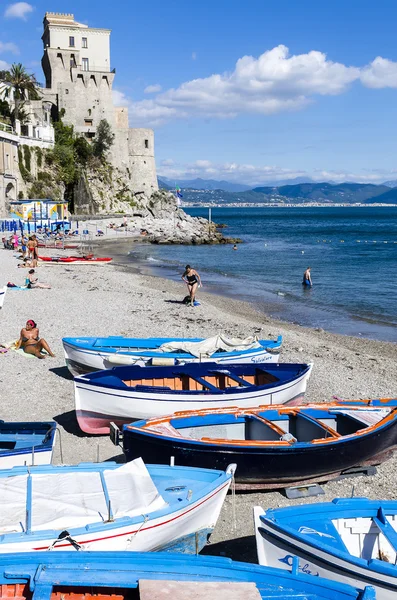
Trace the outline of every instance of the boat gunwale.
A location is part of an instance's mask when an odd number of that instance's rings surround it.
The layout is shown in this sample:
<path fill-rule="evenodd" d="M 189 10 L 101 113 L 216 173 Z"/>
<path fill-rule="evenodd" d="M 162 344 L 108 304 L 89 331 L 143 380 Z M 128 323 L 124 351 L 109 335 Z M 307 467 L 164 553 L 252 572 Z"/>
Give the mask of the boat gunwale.
<path fill-rule="evenodd" d="M 167 423 L 178 418 L 182 420 L 187 417 L 199 417 L 215 413 L 210 409 L 202 409 L 198 411 L 184 411 L 183 416 L 177 413 L 164 417 L 137 421 L 137 422 L 123 425 L 123 431 L 128 430 L 147 437 L 156 438 L 181 444 L 187 441 L 189 445 L 218 446 L 245 448 L 288 448 L 301 450 L 305 448 L 315 447 L 317 448 L 330 443 L 339 444 L 354 440 L 368 437 L 387 427 L 393 426 L 397 421 L 397 407 L 376 424 L 361 429 L 351 434 L 343 436 L 336 433 L 335 437 L 314 439 L 309 442 L 291 442 L 279 440 L 237 440 L 222 438 L 213 438 L 205 437 L 198 439 L 181 435 L 173 436 L 150 430 L 150 426 L 155 426 Z M 256 416 L 254 412 L 262 412 L 266 410 L 276 410 L 280 413 L 291 412 L 298 415 L 302 409 L 319 408 L 315 405 L 303 405 L 299 407 L 290 407 L 282 405 L 272 405 L 251 409 L 236 409 L 235 416 Z M 217 414 L 234 414 L 229 408 L 224 409 L 220 408 L 216 410 Z M 320 422 L 319 423 L 325 430 L 334 431 Z M 320 408 L 326 412 L 330 412 L 325 406 Z M 335 408 L 341 408 L 338 404 Z"/>
<path fill-rule="evenodd" d="M 152 392 L 149 385 L 147 390 L 136 389 L 136 386 L 128 386 L 120 376 L 114 374 L 114 371 L 121 369 L 138 368 L 146 370 L 146 367 L 138 367 L 128 366 L 116 367 L 110 370 L 96 371 L 75 377 L 74 380 L 75 386 L 81 389 L 90 389 L 83 386 L 90 386 L 95 389 L 96 393 L 107 393 L 101 392 L 96 388 L 103 388 L 106 390 L 115 390 L 122 393 L 116 395 L 122 397 L 124 392 L 130 391 L 132 393 L 123 396 L 130 398 L 133 393 L 137 393 L 139 399 L 154 400 L 162 401 L 162 399 L 146 398 L 150 394 L 168 395 L 167 401 L 180 401 L 179 396 L 189 396 L 194 398 L 197 396 L 205 397 L 206 401 L 211 401 L 207 396 L 212 396 L 216 398 L 220 396 L 251 394 L 253 395 L 249 397 L 255 398 L 254 393 L 270 390 L 279 387 L 283 389 L 290 384 L 295 385 L 299 383 L 303 378 L 310 376 L 312 368 L 312 363 L 299 363 L 300 368 L 295 371 L 294 374 L 285 379 L 272 382 L 259 386 L 253 385 L 252 388 L 242 387 L 233 387 L 211 391 L 207 390 L 174 390 L 164 387 L 157 387 Z M 113 377 L 118 379 L 119 383 L 115 384 L 101 381 L 100 377 L 106 378 Z M 149 377 L 153 370 L 159 367 L 150 367 L 147 373 Z M 227 367 L 216 363 L 214 369 L 225 368 Z M 191 365 L 176 366 L 175 368 L 182 368 L 191 367 Z M 250 365 L 243 363 L 246 366 L 261 368 L 257 365 Z M 289 363 L 273 363 L 276 365 L 289 365 Z M 178 374 L 173 374 L 173 378 L 177 378 Z M 267 369 L 262 369 L 272 371 L 271 366 Z M 138 394 L 144 394 L 143 398 Z M 213 363 L 202 363 L 207 365 Z M 126 375 L 125 380 L 129 380 Z M 237 366 L 234 363 L 232 367 Z M 175 400 L 172 396 L 176 396 Z"/>
<path fill-rule="evenodd" d="M 175 515 L 184 509 L 189 508 L 186 512 L 190 512 L 221 491 L 225 486 L 230 484 L 233 475 L 225 471 L 198 467 L 172 466 L 177 471 L 201 471 L 213 475 L 213 479 L 206 481 L 201 490 L 194 492 L 200 496 L 194 501 L 187 498 L 176 503 L 176 497 L 174 503 L 166 502 L 166 506 L 149 514 L 148 526 L 139 530 L 151 529 L 154 520 L 174 515 L 171 520 L 183 515 Z M 77 465 L 56 466 L 52 465 L 39 465 L 32 467 L 17 466 L 10 469 L 0 470 L 0 479 L 16 476 L 40 474 L 44 472 L 55 473 L 65 471 L 102 472 L 109 469 L 114 470 L 120 467 L 120 463 L 81 463 Z M 110 531 L 124 527 L 139 525 L 144 522 L 142 514 L 133 516 L 126 515 L 115 518 L 111 521 L 99 521 L 82 526 L 68 528 L 71 537 Z M 41 529 L 32 531 L 12 532 L 0 533 L 0 548 L 2 544 L 25 542 L 27 537 L 36 541 L 57 538 L 59 534 L 59 529 Z M 157 470 L 163 471 L 172 468 L 168 465 L 157 465 L 147 464 L 146 467 L 153 482 L 159 494 L 161 493 L 150 470 L 152 466 Z M 94 540 L 88 540 L 81 543 L 89 543 Z M 153 526 L 163 525 L 169 521 Z M 99 470 L 98 465 L 104 465 Z"/>
<path fill-rule="evenodd" d="M 372 584 L 375 583 L 391 586 L 397 590 L 397 570 L 396 566 L 376 559 L 371 559 L 367 560 L 353 555 L 348 552 L 328 546 L 320 540 L 313 543 L 310 539 L 302 537 L 303 535 L 288 525 L 280 525 L 277 520 L 271 517 L 265 517 L 266 511 L 260 518 L 261 522 L 271 529 L 266 529 L 262 526 L 256 527 L 261 534 L 261 530 L 267 535 L 290 547 L 292 552 L 297 552 L 299 559 L 299 551 L 306 555 L 311 556 L 319 563 L 329 564 L 334 568 L 348 573 L 353 578 L 362 577 Z M 373 575 L 386 576 L 392 578 L 392 581 L 386 582 L 378 579 Z M 347 563 L 347 568 L 332 562 L 331 558 Z M 329 558 L 320 557 L 315 551 L 319 551 L 329 556 Z M 353 570 L 355 567 L 364 570 L 364 573 L 360 574 Z M 277 534 L 282 534 L 286 537 L 281 537 Z M 308 549 L 301 546 L 308 546 Z M 389 570 L 394 569 L 390 573 Z"/>

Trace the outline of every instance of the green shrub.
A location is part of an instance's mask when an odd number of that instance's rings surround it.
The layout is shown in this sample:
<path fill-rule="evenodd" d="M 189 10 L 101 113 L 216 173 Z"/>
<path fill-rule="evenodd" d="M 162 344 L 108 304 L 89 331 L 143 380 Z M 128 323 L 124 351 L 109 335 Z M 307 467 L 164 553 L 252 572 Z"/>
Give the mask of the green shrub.
<path fill-rule="evenodd" d="M 25 145 L 23 147 L 24 160 L 25 166 L 28 172 L 31 172 L 31 151 L 29 146 Z"/>
<path fill-rule="evenodd" d="M 37 167 L 40 168 L 42 167 L 43 159 L 43 153 L 41 148 L 37 146 L 35 148 L 37 160 Z"/>

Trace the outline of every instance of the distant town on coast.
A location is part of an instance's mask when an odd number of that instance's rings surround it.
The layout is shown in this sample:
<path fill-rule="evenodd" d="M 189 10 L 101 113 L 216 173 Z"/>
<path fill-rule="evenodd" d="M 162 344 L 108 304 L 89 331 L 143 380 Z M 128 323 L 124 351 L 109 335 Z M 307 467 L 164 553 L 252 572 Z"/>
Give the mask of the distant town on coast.
<path fill-rule="evenodd" d="M 333 184 L 326 182 L 319 183 L 310 181 L 293 184 L 286 184 L 282 181 L 279 185 L 249 188 L 249 186 L 224 181 L 197 179 L 183 182 L 181 206 L 186 207 L 198 207 L 203 205 L 245 207 L 256 206 L 284 207 L 289 206 L 395 206 L 397 202 L 397 181 L 389 181 L 382 184 L 348 183 Z M 171 181 L 159 178 L 158 182 L 160 189 L 172 190 Z"/>

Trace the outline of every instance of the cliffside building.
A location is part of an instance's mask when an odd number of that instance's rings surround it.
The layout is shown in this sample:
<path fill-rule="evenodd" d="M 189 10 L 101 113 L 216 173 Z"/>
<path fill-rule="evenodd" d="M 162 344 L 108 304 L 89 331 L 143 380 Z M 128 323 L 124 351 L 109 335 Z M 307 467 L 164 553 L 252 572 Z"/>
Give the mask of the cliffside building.
<path fill-rule="evenodd" d="M 110 50 L 110 30 L 106 29 L 90 28 L 86 25 L 76 22 L 73 14 L 46 13 L 44 20 L 44 32 L 42 38 L 44 46 L 42 65 L 47 87 L 42 91 L 46 99 L 52 103 L 54 112 L 60 114 L 64 122 L 74 126 L 75 131 L 85 136 L 88 141 L 93 141 L 99 122 L 103 119 L 108 120 L 115 135 L 115 140 L 110 153 L 110 159 L 113 165 L 127 173 L 133 192 L 144 192 L 149 196 L 158 189 L 154 153 L 154 132 L 149 129 L 130 129 L 128 123 L 128 107 L 114 107 L 112 93 L 115 70 L 111 65 Z"/>

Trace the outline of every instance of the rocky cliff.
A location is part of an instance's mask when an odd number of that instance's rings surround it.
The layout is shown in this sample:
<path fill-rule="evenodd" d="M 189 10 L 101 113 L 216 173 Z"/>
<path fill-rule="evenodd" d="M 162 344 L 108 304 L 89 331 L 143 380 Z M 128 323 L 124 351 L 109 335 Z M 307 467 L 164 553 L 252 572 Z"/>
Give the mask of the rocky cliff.
<path fill-rule="evenodd" d="M 128 170 L 122 171 L 105 162 L 95 161 L 84 169 L 80 169 L 77 181 L 67 189 L 73 196 L 73 213 L 80 216 L 92 216 L 111 214 L 121 214 L 133 217 L 135 226 L 145 232 L 147 241 L 159 244 L 204 244 L 233 243 L 238 240 L 225 238 L 217 229 L 215 223 L 210 223 L 205 219 L 192 217 L 179 208 L 175 197 L 172 193 L 165 191 L 154 192 L 149 198 L 142 192 L 133 193 Z M 20 161 L 21 182 L 20 189 L 25 197 L 62 199 L 69 194 L 65 187 L 63 169 L 53 158 L 53 153 L 49 152 L 47 157 L 45 150 L 36 153 L 33 149 L 28 155 L 30 160 L 26 160 L 22 150 L 19 155 Z"/>

